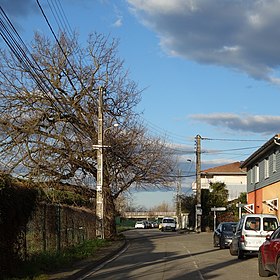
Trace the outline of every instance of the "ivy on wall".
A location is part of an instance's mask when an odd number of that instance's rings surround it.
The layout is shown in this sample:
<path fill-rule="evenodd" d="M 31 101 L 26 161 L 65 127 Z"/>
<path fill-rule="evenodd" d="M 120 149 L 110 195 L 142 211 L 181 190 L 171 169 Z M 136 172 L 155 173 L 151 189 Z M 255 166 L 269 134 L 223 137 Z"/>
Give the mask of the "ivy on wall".
<path fill-rule="evenodd" d="M 21 237 L 25 230 L 26 225 L 36 207 L 36 202 L 38 195 L 38 190 L 30 187 L 23 187 L 20 183 L 15 181 L 8 175 L 3 175 L 0 179 L 0 252 L 6 252 L 0 254 L 0 271 L 3 272 L 12 270 L 25 252 L 20 252 L 20 243 L 24 242 Z"/>

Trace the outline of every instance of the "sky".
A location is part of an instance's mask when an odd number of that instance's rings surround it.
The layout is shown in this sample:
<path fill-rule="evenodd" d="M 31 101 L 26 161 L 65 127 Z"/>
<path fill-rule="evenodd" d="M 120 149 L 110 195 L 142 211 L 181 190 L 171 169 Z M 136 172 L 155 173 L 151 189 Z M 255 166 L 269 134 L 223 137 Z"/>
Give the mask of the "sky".
<path fill-rule="evenodd" d="M 104 34 L 119 40 L 119 57 L 125 61 L 125 66 L 129 71 L 131 79 L 138 83 L 138 87 L 143 90 L 142 99 L 137 108 L 150 134 L 164 138 L 178 155 L 179 167 L 183 176 L 181 180 L 183 194 L 191 194 L 191 183 L 196 178 L 191 176 L 195 173 L 195 135 L 201 135 L 202 169 L 244 160 L 274 135 L 280 133 L 279 103 L 280 99 L 280 28 L 280 0 L 134 0 L 24 0 L 0 0 L 1 7 L 7 14 L 25 43 L 31 43 L 34 31 L 43 33 L 52 37 L 51 32 L 39 8 L 40 3 L 55 33 L 66 27 L 68 31 L 80 33 L 80 45 L 85 44 L 88 34 L 95 32 Z M 134 203 L 148 208 L 164 202 L 172 203 L 176 194 L 176 185 L 171 191 L 141 192 L 134 195 Z M 0 43 L 3 48 L 5 44 L 1 39 Z"/>

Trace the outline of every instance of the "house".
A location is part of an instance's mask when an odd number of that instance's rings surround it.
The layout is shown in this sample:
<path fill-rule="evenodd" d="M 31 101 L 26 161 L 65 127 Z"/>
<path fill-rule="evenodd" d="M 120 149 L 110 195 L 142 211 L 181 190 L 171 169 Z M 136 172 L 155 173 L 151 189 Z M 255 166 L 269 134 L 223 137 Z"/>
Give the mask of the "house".
<path fill-rule="evenodd" d="M 210 183 L 215 183 L 219 182 L 225 184 L 228 191 L 229 191 L 229 195 L 228 200 L 230 201 L 238 198 L 241 193 L 247 191 L 247 177 L 246 170 L 241 168 L 241 161 L 232 163 L 207 169 L 201 171 L 201 189 L 209 189 Z M 194 192 L 196 191 L 196 184 L 195 182 L 191 185 Z"/>
<path fill-rule="evenodd" d="M 280 134 L 277 134 L 269 140 L 261 147 L 242 163 L 241 167 L 247 169 L 247 201 L 249 206 L 252 213 L 267 213 L 276 214 L 279 218 L 278 209 L 278 199 L 280 195 Z"/>

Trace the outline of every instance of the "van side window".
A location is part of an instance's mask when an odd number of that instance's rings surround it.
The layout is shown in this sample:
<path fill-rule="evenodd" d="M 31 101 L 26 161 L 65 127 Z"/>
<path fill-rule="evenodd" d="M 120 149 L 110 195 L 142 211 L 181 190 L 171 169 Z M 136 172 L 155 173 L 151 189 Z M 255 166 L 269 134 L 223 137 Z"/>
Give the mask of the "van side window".
<path fill-rule="evenodd" d="M 264 231 L 274 231 L 278 226 L 277 220 L 274 218 L 265 218 L 263 219 L 264 225 L 263 227 Z"/>
<path fill-rule="evenodd" d="M 245 228 L 245 230 L 252 230 L 259 231 L 260 229 L 260 218 L 258 217 L 248 217 L 246 221 Z"/>

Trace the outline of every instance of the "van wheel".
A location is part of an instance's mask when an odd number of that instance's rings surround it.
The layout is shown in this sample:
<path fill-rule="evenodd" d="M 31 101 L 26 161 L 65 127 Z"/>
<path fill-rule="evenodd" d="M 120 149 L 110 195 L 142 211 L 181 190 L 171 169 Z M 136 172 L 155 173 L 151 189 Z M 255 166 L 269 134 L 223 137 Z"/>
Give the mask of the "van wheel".
<path fill-rule="evenodd" d="M 260 277 L 266 277 L 270 276 L 270 272 L 265 270 L 263 264 L 262 259 L 261 252 L 259 252 L 258 257 L 258 272 Z M 277 268 L 277 275 L 279 272 L 279 261 L 278 259 Z M 279 275 L 278 278 L 279 280 Z"/>
<path fill-rule="evenodd" d="M 243 259 L 244 257 L 244 251 L 239 248 L 238 249 L 238 259 Z"/>

